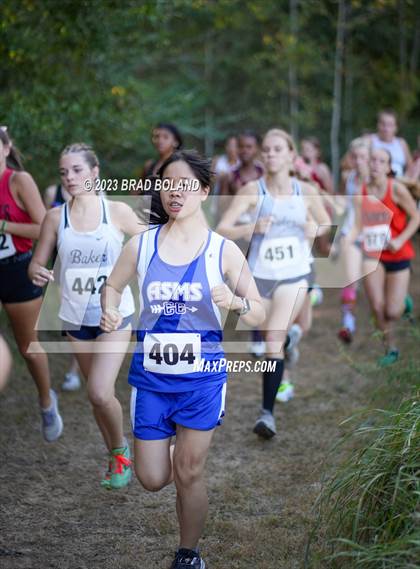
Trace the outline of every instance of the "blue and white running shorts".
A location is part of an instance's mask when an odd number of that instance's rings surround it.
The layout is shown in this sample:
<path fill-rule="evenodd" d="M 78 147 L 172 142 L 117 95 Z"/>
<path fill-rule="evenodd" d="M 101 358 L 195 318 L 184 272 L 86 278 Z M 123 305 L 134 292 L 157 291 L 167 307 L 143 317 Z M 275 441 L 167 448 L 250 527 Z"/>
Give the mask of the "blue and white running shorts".
<path fill-rule="evenodd" d="M 225 405 L 226 383 L 219 383 L 214 386 L 208 386 L 202 389 L 192 391 L 169 393 L 145 390 L 133 386 L 131 398 L 131 420 L 133 433 L 136 438 L 143 440 L 160 440 L 175 436 L 177 425 L 196 430 L 209 431 L 222 423 Z"/>

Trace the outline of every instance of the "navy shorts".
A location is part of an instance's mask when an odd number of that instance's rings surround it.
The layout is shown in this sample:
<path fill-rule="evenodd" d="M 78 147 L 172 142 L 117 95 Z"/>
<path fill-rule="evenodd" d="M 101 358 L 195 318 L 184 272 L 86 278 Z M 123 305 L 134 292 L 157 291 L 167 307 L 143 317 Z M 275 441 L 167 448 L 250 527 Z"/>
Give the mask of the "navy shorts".
<path fill-rule="evenodd" d="M 384 267 L 386 272 L 395 272 L 404 270 L 411 267 L 411 261 L 409 260 L 391 261 L 387 261 L 381 260 L 380 262 L 383 266 Z"/>
<path fill-rule="evenodd" d="M 160 440 L 169 438 L 175 435 L 177 425 L 200 431 L 209 431 L 221 424 L 224 413 L 225 405 L 226 383 L 213 385 L 191 391 L 170 393 L 145 390 L 140 388 L 132 387 L 131 404 L 131 420 L 133 433 L 136 438 L 143 440 Z"/>
<path fill-rule="evenodd" d="M 307 287 L 309 284 L 311 273 L 308 274 L 293 278 L 278 281 L 274 280 L 262 279 L 254 277 L 258 290 L 260 294 L 263 298 L 271 299 L 278 287 L 284 285 L 289 284 L 293 284 L 302 280 L 307 280 Z"/>
<path fill-rule="evenodd" d="M 28 269 L 32 256 L 32 251 L 22 253 L 18 253 L 6 259 L 0 260 L 0 302 L 4 304 L 25 302 L 33 300 L 42 296 L 42 288 L 37 286 L 32 283 L 28 276 Z"/>
<path fill-rule="evenodd" d="M 90 326 L 73 324 L 65 321 L 63 321 L 63 335 L 67 334 L 74 338 L 78 340 L 96 340 L 97 337 L 106 332 L 98 326 Z M 126 328 L 128 324 L 132 323 L 133 315 L 131 315 L 124 318 L 118 330 Z"/>

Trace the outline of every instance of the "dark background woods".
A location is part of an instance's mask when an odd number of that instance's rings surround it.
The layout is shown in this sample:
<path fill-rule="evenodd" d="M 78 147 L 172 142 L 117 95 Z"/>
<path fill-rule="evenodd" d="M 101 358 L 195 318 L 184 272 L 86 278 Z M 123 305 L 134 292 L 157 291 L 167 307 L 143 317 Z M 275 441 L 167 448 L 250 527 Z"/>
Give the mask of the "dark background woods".
<path fill-rule="evenodd" d="M 327 160 L 336 159 L 353 137 L 375 126 L 377 109 L 391 106 L 399 113 L 401 132 L 414 147 L 420 127 L 420 109 L 419 98 L 420 4 L 414 0 L 271 0 L 175 0 L 171 1 L 65 0 L 3 0 L 0 7 L 0 122 L 9 126 L 11 135 L 26 156 L 26 166 L 42 187 L 56 178 L 58 152 L 68 143 L 81 140 L 93 143 L 101 159 L 103 175 L 113 177 L 130 177 L 138 175 L 142 164 L 153 152 L 149 140 L 151 126 L 158 121 L 175 122 L 186 135 L 187 145 L 198 147 L 209 155 L 220 149 L 224 136 L 244 128 L 252 128 L 260 132 L 271 126 L 281 125 L 297 136 L 314 134 L 320 137 Z"/>

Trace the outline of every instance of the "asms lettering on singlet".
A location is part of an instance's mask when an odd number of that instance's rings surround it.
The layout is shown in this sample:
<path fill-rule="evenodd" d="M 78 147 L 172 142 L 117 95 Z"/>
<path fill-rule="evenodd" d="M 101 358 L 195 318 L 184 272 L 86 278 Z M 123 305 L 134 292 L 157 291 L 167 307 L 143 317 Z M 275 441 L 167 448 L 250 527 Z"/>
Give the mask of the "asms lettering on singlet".
<path fill-rule="evenodd" d="M 176 301 L 180 300 L 185 301 L 199 301 L 203 299 L 202 288 L 202 283 L 196 282 L 189 283 L 189 282 L 180 284 L 179 282 L 162 281 L 152 281 L 147 288 L 147 296 L 149 301 L 157 300 L 162 301 L 170 301 L 168 300 Z"/>
<path fill-rule="evenodd" d="M 71 262 L 73 264 L 92 264 L 107 263 L 107 253 L 96 254 L 92 249 L 89 254 L 84 254 L 80 249 L 75 249 L 70 252 Z"/>

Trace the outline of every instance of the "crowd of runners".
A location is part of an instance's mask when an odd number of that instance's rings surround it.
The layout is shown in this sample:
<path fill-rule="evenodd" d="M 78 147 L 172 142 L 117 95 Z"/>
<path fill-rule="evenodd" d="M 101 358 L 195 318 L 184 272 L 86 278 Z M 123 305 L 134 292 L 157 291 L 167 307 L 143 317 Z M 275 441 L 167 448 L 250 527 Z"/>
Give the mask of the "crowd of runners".
<path fill-rule="evenodd" d="M 341 341 L 350 344 L 356 332 L 357 299 L 364 289 L 385 348 L 377 367 L 398 364 L 399 354 L 395 322 L 413 309 L 409 288 L 414 247 L 411 240 L 420 226 L 420 216 L 416 201 L 420 172 L 420 151 L 411 155 L 407 142 L 397 136 L 397 115 L 387 109 L 378 114 L 377 132 L 355 138 L 342 158 L 340 187 L 334 187 L 332 175 L 322 156 L 317 138 L 303 138 L 298 149 L 290 134 L 278 128 L 269 129 L 262 138 L 250 130 L 226 139 L 225 153 L 210 161 L 193 150 L 183 150 L 183 136 L 173 124 L 161 123 L 151 131 L 157 156 L 145 164 L 142 177 L 151 181 L 152 190 L 137 196 L 135 209 L 121 201 L 107 199 L 106 192 L 89 191 L 100 177 L 100 161 L 91 146 L 75 142 L 62 150 L 57 164 L 61 183 L 48 187 L 42 197 L 32 176 L 24 170 L 20 156 L 5 127 L 0 128 L 0 302 L 38 393 L 43 437 L 48 443 L 57 440 L 64 430 L 56 392 L 52 388 L 47 354 L 41 349 L 27 350 L 39 341 L 36 326 L 46 287 L 56 285 L 60 299 L 58 314 L 64 336 L 75 355 L 61 385 L 63 391 L 78 390 L 84 377 L 87 396 L 108 452 L 101 485 L 109 490 L 126 487 L 134 472 L 145 489 L 156 492 L 174 481 L 181 540 L 171 569 L 205 568 L 198 546 L 208 509 L 204 470 L 214 431 L 224 416 L 228 366 L 223 347 L 223 328 L 228 310 L 249 333 L 249 357 L 264 359 L 261 402 L 255 401 L 256 419 L 250 427 L 259 438 L 269 439 L 276 435 L 275 403 L 295 396 L 290 371 L 299 362 L 299 343 L 312 327 L 312 308 L 322 301 L 323 292 L 316 282 L 316 257 L 325 257 L 342 263 L 345 283 L 341 290 L 341 325 L 336 332 Z M 138 336 L 127 380 L 132 387 L 130 415 L 134 440 L 134 458 L 123 430 L 123 409 L 115 394 L 115 384 L 134 333 Z M 0 391 L 5 385 L 11 366 L 10 349 L 0 334 Z M 130 286 L 137 279 L 139 294 L 139 313 Z M 170 180 L 169 191 L 157 191 L 157 180 Z M 185 180 L 196 180 L 198 191 L 185 184 Z"/>

